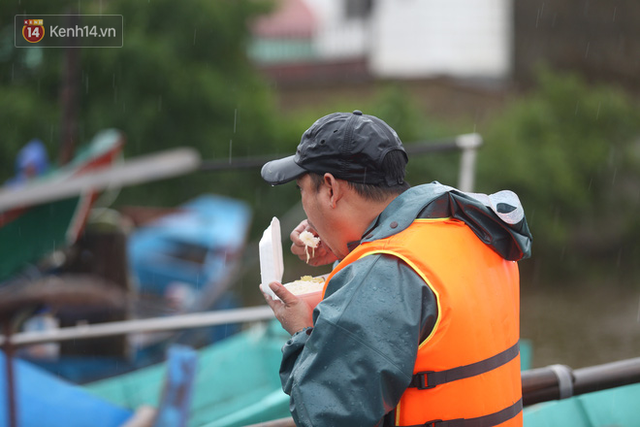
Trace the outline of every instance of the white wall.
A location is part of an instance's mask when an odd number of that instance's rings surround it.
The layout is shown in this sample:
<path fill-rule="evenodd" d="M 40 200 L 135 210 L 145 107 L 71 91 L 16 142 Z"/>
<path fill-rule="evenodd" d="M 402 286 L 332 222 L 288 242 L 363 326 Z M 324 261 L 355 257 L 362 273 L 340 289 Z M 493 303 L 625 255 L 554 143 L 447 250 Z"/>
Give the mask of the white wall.
<path fill-rule="evenodd" d="M 504 78 L 510 75 L 512 67 L 512 43 L 513 35 L 512 0 L 374 0 L 374 8 L 370 19 L 345 19 L 344 0 L 304 0 L 317 17 L 318 27 L 314 42 L 314 47 L 319 60 L 333 60 L 367 57 L 371 73 L 376 76 L 387 78 L 417 78 L 443 75 L 457 77 Z"/>
<path fill-rule="evenodd" d="M 512 30 L 511 0 L 377 0 L 372 26 L 370 66 L 374 74 L 383 77 L 421 77 L 439 75 L 462 77 L 478 77 L 501 78 L 508 76 L 511 70 Z"/>
<path fill-rule="evenodd" d="M 344 14 L 343 0 L 303 0 L 317 16 L 318 24 L 315 42 L 315 49 L 321 59 L 332 60 L 350 58 L 360 58 L 366 55 L 369 49 L 370 38 L 369 33 L 370 22 L 359 19 L 353 19 L 347 20 Z"/>

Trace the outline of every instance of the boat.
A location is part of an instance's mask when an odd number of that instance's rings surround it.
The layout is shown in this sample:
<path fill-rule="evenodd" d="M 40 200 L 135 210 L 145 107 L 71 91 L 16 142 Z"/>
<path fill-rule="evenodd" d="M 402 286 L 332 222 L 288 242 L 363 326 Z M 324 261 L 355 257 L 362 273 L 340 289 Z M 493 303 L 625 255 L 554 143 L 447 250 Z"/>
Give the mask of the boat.
<path fill-rule="evenodd" d="M 295 427 L 288 411 L 289 397 L 282 391 L 278 373 L 281 356 L 281 348 L 289 337 L 276 321 L 256 325 L 222 342 L 199 350 L 197 377 L 193 385 L 193 396 L 188 427 L 233 427 L 248 426 Z M 640 399 L 640 358 L 574 370 L 564 366 L 561 370 L 557 366 L 523 370 L 524 427 L 550 426 L 603 427 L 609 426 L 636 427 L 640 418 L 640 410 L 636 404 Z M 158 406 L 164 369 L 161 364 L 118 377 L 84 385 L 85 390 L 97 397 L 133 411 L 138 407 Z M 560 390 L 557 372 L 564 372 L 572 383 L 573 396 L 560 399 Z M 529 358 L 530 348 L 526 343 L 523 347 L 525 358 Z"/>
<path fill-rule="evenodd" d="M 196 378 L 193 386 L 191 408 L 187 426 L 202 426 L 210 427 L 239 426 L 267 421 L 289 416 L 288 403 L 290 398 L 282 391 L 278 372 L 281 356 L 281 348 L 290 336 L 276 321 L 268 323 L 259 323 L 216 344 L 198 350 L 198 366 Z M 134 372 L 84 385 L 83 388 L 94 396 L 117 406 L 133 411 L 141 407 L 157 407 L 160 400 L 165 368 L 164 364 L 157 364 Z"/>
<path fill-rule="evenodd" d="M 124 140 L 123 134 L 113 128 L 98 133 L 90 143 L 68 164 L 23 183 L 4 188 L 2 192 L 3 200 L 9 201 L 13 198 L 13 206 L 8 203 L 0 203 L 0 239 L 3 243 L 0 248 L 0 283 L 7 281 L 14 275 L 59 249 L 67 247 L 75 242 L 80 234 L 88 217 L 91 208 L 97 197 L 97 191 L 90 189 L 62 198 L 41 203 L 36 202 L 19 204 L 19 199 L 22 194 L 46 182 L 50 186 L 55 186 L 109 167 L 121 157 Z"/>
<path fill-rule="evenodd" d="M 204 194 L 179 206 L 175 210 L 134 230 L 128 238 L 127 249 L 132 272 L 135 278 L 137 291 L 141 294 L 157 297 L 169 297 L 173 294 L 182 299 L 179 303 L 184 311 L 189 311 L 205 309 L 215 301 L 217 295 L 225 290 L 234 271 L 245 244 L 251 220 L 251 211 L 246 202 L 213 194 Z"/>
<path fill-rule="evenodd" d="M 524 427 L 620 427 L 637 427 L 640 423 L 640 384 L 637 383 L 594 392 L 566 399 L 541 403 L 524 409 Z"/>
<path fill-rule="evenodd" d="M 126 255 L 127 259 L 119 263 L 105 264 L 103 268 L 128 270 L 113 275 L 112 284 L 126 290 L 127 307 L 105 311 L 102 306 L 92 312 L 77 307 L 56 310 L 56 319 L 61 327 L 73 326 L 80 320 L 91 324 L 108 321 L 132 320 L 236 308 L 239 300 L 230 286 L 239 267 L 251 219 L 251 211 L 245 202 L 212 194 L 204 194 L 173 209 L 169 213 L 136 228 L 125 235 L 114 230 L 116 239 L 108 239 L 104 230 L 96 232 L 90 227 L 81 240 L 83 245 L 77 250 L 95 261 L 110 256 L 100 252 L 100 245 L 90 243 L 92 239 L 105 241 L 110 248 L 119 242 L 118 252 Z M 169 346 L 177 341 L 196 347 L 208 345 L 226 338 L 240 329 L 234 324 L 202 328 L 180 332 L 133 332 L 121 336 L 25 347 L 20 356 L 29 361 L 72 382 L 80 384 L 128 372 L 162 361 Z M 55 275 L 69 284 L 78 280 L 78 273 Z M 52 357 L 42 357 L 44 346 L 60 348 Z M 96 277 L 83 275 L 83 283 L 96 282 Z M 118 277 L 129 277 L 128 283 L 118 283 Z"/>
<path fill-rule="evenodd" d="M 572 369 L 565 365 L 556 365 L 524 371 L 522 375 L 523 386 L 524 420 L 524 427 L 562 427 L 566 426 L 577 427 L 632 427 L 640 424 L 640 357 L 576 369 Z"/>
<path fill-rule="evenodd" d="M 123 320 L 137 316 L 130 311 L 131 290 L 126 283 L 110 280 L 95 271 L 65 271 L 71 254 L 88 233 L 86 228 L 90 215 L 96 212 L 96 200 L 100 206 L 100 212 L 108 211 L 98 196 L 106 193 L 109 197 L 123 186 L 134 185 L 179 175 L 198 169 L 200 162 L 200 155 L 191 148 L 177 148 L 124 160 L 122 154 L 125 136 L 117 129 L 108 129 L 98 133 L 69 163 L 38 176 L 17 180 L 0 189 L 0 277 L 0 318 L 3 324 L 40 328 L 55 328 L 82 321 L 90 323 Z M 163 358 L 163 349 L 150 349 L 139 358 L 140 353 L 125 342 L 125 337 L 79 345 L 69 351 L 55 343 L 16 350 L 16 354 L 63 377 L 79 383 L 128 371 L 141 365 L 155 362 Z M 217 295 L 219 300 L 210 299 L 209 309 L 218 303 L 220 308 L 230 308 L 229 301 Z M 248 225 L 244 222 L 241 229 L 233 229 L 242 236 Z M 17 332 L 11 327 L 3 332 L 7 336 Z M 109 272 L 110 266 L 104 264 L 99 267 Z M 130 274 L 123 269 L 120 276 L 126 277 Z M 88 352 L 90 345 L 98 350 Z M 84 253 L 86 247 L 74 252 Z M 114 199 L 108 197 L 106 205 Z"/>
<path fill-rule="evenodd" d="M 252 215 L 248 204 L 242 201 L 214 194 L 203 194 L 173 209 L 169 213 L 136 228 L 128 237 L 126 250 L 136 296 L 133 307 L 132 317 L 136 319 L 229 309 L 240 306 L 239 300 L 231 286 L 240 267 L 242 254 L 246 242 Z M 129 344 L 136 353 L 136 367 L 161 362 L 168 345 L 180 335 L 180 342 L 195 347 L 200 347 L 217 342 L 237 332 L 239 328 L 234 324 L 181 332 L 133 333 L 129 335 Z"/>

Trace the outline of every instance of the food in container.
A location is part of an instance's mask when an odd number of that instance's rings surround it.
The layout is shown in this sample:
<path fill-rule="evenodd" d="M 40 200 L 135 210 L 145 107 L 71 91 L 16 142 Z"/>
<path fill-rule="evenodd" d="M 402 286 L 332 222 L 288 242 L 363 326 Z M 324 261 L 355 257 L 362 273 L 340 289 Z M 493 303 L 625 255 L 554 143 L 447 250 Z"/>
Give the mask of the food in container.
<path fill-rule="evenodd" d="M 281 240 L 281 233 L 279 220 L 274 216 L 269 226 L 264 232 L 259 244 L 261 283 L 259 287 L 273 299 L 280 300 L 269 287 L 268 284 L 272 282 L 281 282 L 284 270 Z M 307 276 L 302 276 L 301 279 L 284 285 L 288 290 L 308 303 L 310 306 L 315 307 L 321 300 L 325 280 L 325 276 L 313 277 L 309 275 Z M 307 252 L 307 263 L 310 258 L 308 248 L 314 249 L 319 245 L 320 238 L 307 231 L 301 233 L 300 237 L 304 244 Z"/>
<path fill-rule="evenodd" d="M 322 299 L 322 293 L 326 277 L 322 276 L 314 277 L 308 275 L 306 276 L 302 276 L 301 279 L 288 283 L 284 285 L 290 292 L 306 301 L 311 307 L 315 307 Z"/>

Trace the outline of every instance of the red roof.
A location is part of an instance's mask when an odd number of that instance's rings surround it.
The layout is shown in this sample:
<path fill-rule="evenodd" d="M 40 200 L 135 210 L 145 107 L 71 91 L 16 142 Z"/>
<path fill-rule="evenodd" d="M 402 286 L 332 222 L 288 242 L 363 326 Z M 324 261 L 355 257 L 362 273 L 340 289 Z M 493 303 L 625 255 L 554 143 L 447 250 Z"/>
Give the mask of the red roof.
<path fill-rule="evenodd" d="M 315 17 L 303 0 L 279 0 L 275 9 L 271 14 L 262 16 L 255 20 L 251 26 L 252 32 L 255 36 L 269 38 L 310 38 L 315 31 L 316 25 L 316 21 Z"/>

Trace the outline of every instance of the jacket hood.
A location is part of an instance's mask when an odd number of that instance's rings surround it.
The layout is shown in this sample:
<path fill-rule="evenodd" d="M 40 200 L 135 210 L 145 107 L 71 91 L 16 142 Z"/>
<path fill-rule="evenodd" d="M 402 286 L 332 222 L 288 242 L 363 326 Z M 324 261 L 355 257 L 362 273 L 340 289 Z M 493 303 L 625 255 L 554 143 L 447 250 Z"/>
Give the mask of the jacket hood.
<path fill-rule="evenodd" d="M 404 230 L 417 218 L 444 218 L 448 217 L 460 220 L 467 224 L 480 239 L 505 259 L 515 261 L 530 257 L 531 253 L 532 238 L 520 200 L 514 192 L 505 190 L 489 195 L 478 193 L 466 193 L 449 186 L 443 185 L 438 182 L 413 187 L 396 198 L 380 215 L 375 229 L 363 239 L 363 241 L 380 239 Z"/>

